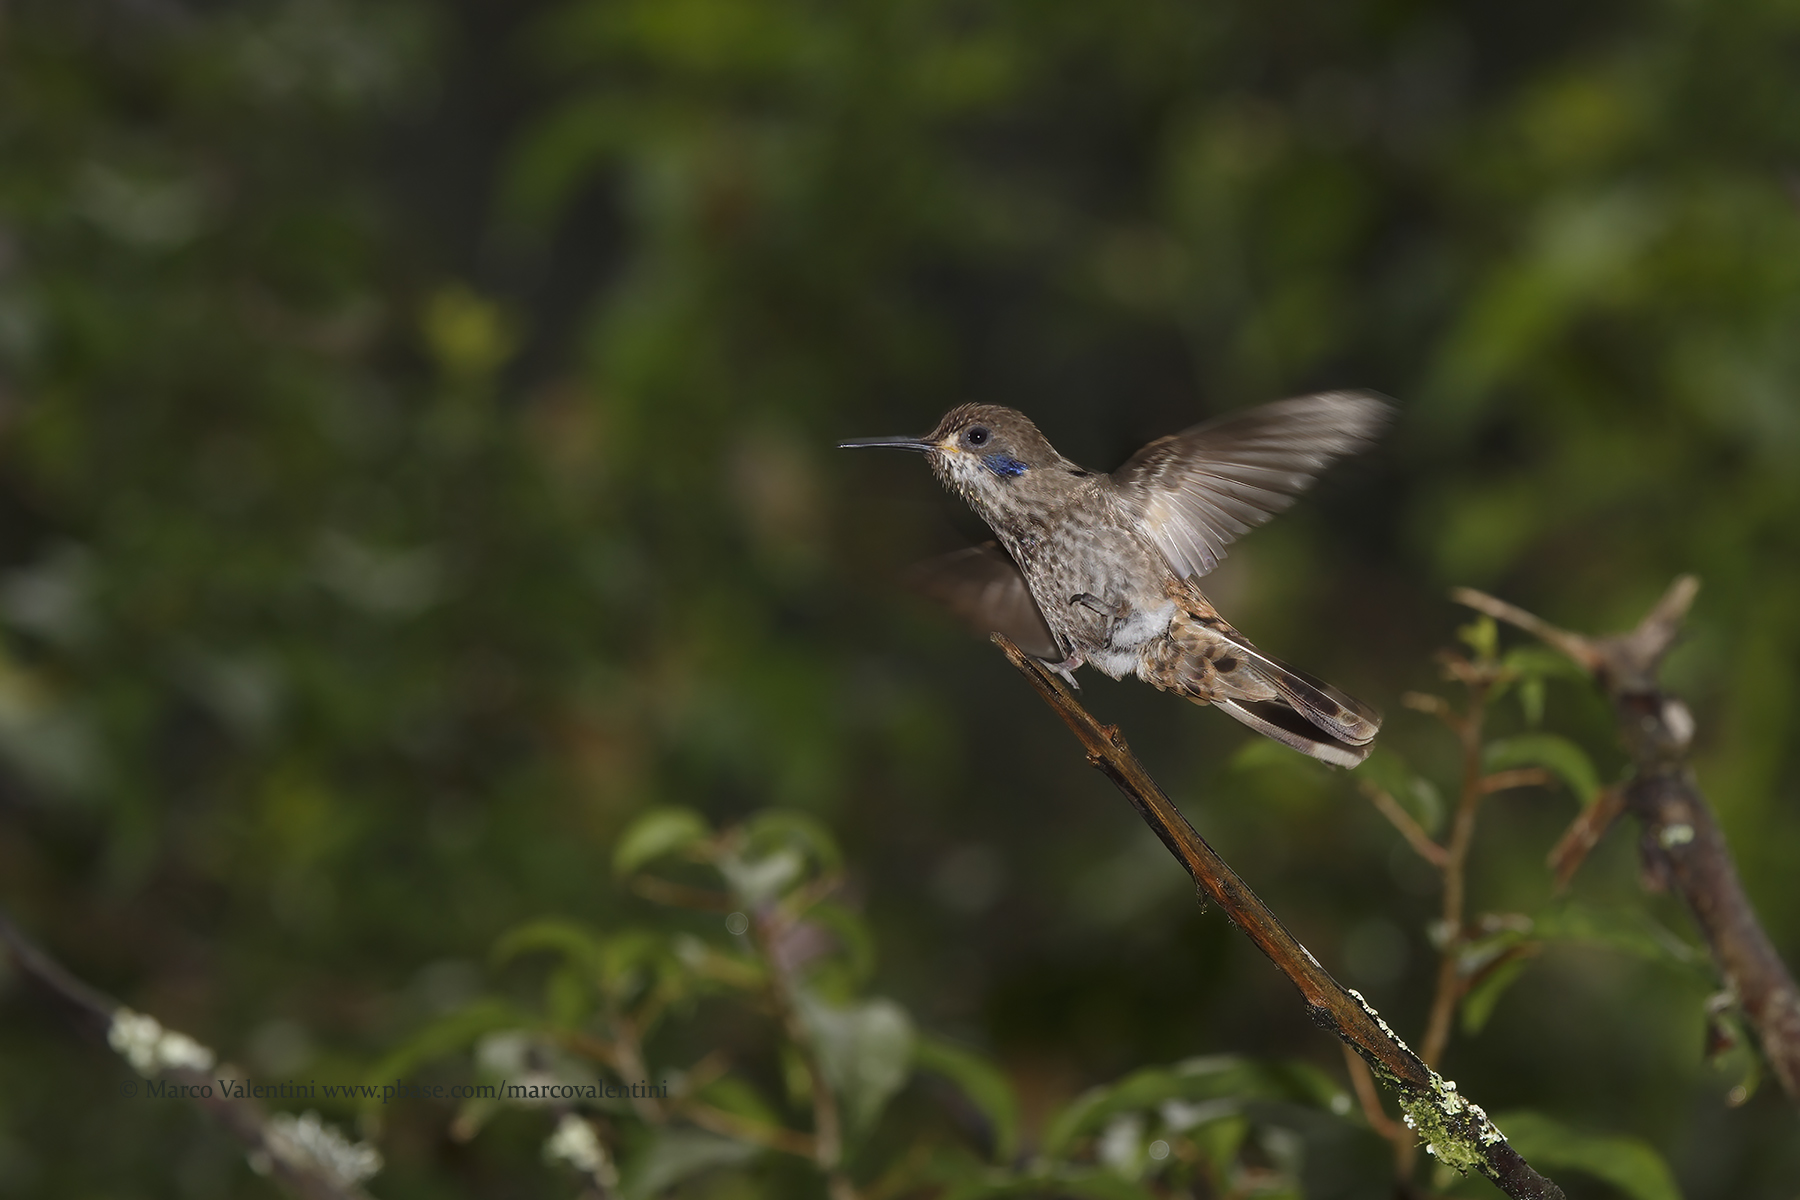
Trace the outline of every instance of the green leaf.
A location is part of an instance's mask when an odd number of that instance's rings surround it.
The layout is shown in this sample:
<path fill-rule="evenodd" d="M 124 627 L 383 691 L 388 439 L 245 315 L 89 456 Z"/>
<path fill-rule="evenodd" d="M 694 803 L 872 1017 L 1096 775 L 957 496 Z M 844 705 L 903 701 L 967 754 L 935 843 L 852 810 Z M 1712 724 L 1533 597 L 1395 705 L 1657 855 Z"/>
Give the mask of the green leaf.
<path fill-rule="evenodd" d="M 1355 771 L 1385 791 L 1407 810 L 1428 834 L 1435 833 L 1442 823 L 1444 806 L 1440 792 L 1431 781 L 1416 773 L 1402 757 L 1390 749 L 1378 747 Z"/>
<path fill-rule="evenodd" d="M 1584 1134 L 1536 1111 L 1518 1111 L 1497 1117 L 1496 1123 L 1516 1150 L 1536 1168 L 1546 1171 L 1561 1169 L 1579 1171 L 1601 1179 L 1632 1200 L 1682 1200 L 1681 1193 L 1666 1163 L 1651 1145 L 1632 1137 Z"/>
<path fill-rule="evenodd" d="M 574 1030 L 583 1025 L 593 1009 L 592 977 L 589 973 L 563 965 L 550 973 L 545 984 L 545 1006 L 550 1021 L 556 1028 Z"/>
<path fill-rule="evenodd" d="M 1589 679 L 1588 672 L 1561 653 L 1544 646 L 1528 644 L 1516 647 L 1506 653 L 1501 660 L 1503 668 L 1523 678 L 1563 678 L 1584 681 Z"/>
<path fill-rule="evenodd" d="M 614 871 L 619 876 L 629 875 L 647 862 L 677 852 L 705 839 L 711 834 L 710 824 L 694 810 L 681 807 L 661 807 L 646 812 L 633 822 L 620 837 L 614 850 Z"/>
<path fill-rule="evenodd" d="M 780 1116 L 752 1085 L 736 1076 L 725 1075 L 707 1084 L 699 1093 L 700 1099 L 723 1111 L 750 1119 L 764 1125 L 773 1127 L 781 1124 Z"/>
<path fill-rule="evenodd" d="M 943 1040 L 921 1035 L 914 1041 L 913 1062 L 915 1069 L 934 1072 L 947 1078 L 959 1088 L 987 1119 L 993 1131 L 993 1160 L 998 1163 L 1010 1162 L 1016 1154 L 1020 1115 L 1017 1097 L 1008 1079 L 994 1064 L 984 1057 Z"/>
<path fill-rule="evenodd" d="M 1526 964 L 1525 958 L 1517 957 L 1500 964 L 1487 973 L 1466 993 L 1461 1006 L 1461 1022 L 1464 1032 L 1470 1035 L 1478 1034 L 1490 1017 L 1502 994 L 1521 974 Z"/>
<path fill-rule="evenodd" d="M 622 1191 L 627 1200 L 647 1200 L 674 1184 L 711 1168 L 741 1164 L 760 1153 L 760 1147 L 704 1132 L 688 1130 L 663 1130 L 656 1134 L 650 1144 L 627 1165 Z"/>
<path fill-rule="evenodd" d="M 1542 676 L 1528 676 L 1519 680 L 1519 698 L 1522 714 L 1528 726 L 1536 728 L 1542 725 L 1546 697 L 1546 684 Z"/>
<path fill-rule="evenodd" d="M 574 922 L 556 918 L 541 918 L 506 932 L 495 945 L 492 956 L 496 963 L 504 963 L 522 954 L 538 951 L 558 953 L 575 963 L 592 970 L 598 975 L 604 956 L 603 944 L 590 930 Z"/>
<path fill-rule="evenodd" d="M 851 1130 L 866 1130 L 907 1079 L 913 1061 L 913 1023 L 903 1007 L 888 999 L 875 999 L 847 1007 L 831 1007 L 803 994 L 800 1003 L 802 1019 L 811 1033 L 820 1069 L 841 1100 Z"/>
<path fill-rule="evenodd" d="M 719 861 L 719 868 L 736 897 L 748 907 L 758 908 L 772 901 L 801 880 L 805 870 L 805 858 L 801 852 L 792 848 L 779 848 L 758 857 L 742 857 L 732 854 L 723 855 Z"/>
<path fill-rule="evenodd" d="M 504 1029 L 532 1028 L 539 1024 L 535 1018 L 502 1001 L 484 999 L 432 1022 L 408 1038 L 370 1069 L 367 1077 L 374 1083 L 413 1076 L 420 1065 L 464 1051 L 485 1034 Z M 365 1112 L 374 1112 L 381 1104 L 379 1098 L 363 1102 Z"/>
<path fill-rule="evenodd" d="M 1550 733 L 1532 733 L 1490 742 L 1483 749 L 1483 769 L 1491 772 L 1529 766 L 1540 766 L 1548 769 L 1563 779 L 1585 807 L 1592 805 L 1600 790 L 1599 776 L 1585 751 L 1567 739 Z"/>
<path fill-rule="evenodd" d="M 1204 1158 L 1213 1187 L 1222 1194 L 1228 1192 L 1232 1168 L 1251 1130 L 1250 1119 L 1241 1115 L 1230 1115 L 1223 1119 L 1215 1120 L 1193 1129 L 1185 1134 Z"/>
<path fill-rule="evenodd" d="M 1470 624 L 1457 629 L 1457 637 L 1471 648 L 1477 660 L 1490 663 L 1496 658 L 1498 650 L 1498 631 L 1496 622 L 1490 616 L 1480 615 Z"/>
<path fill-rule="evenodd" d="M 833 870 L 841 864 L 842 856 L 834 838 L 822 824 L 808 815 L 787 810 L 777 809 L 759 813 L 745 825 L 749 847 L 765 851 L 778 847 L 793 849 L 806 854 L 823 870 Z"/>
<path fill-rule="evenodd" d="M 1316 1067 L 1298 1062 L 1267 1062 L 1227 1056 L 1210 1056 L 1183 1061 L 1173 1067 L 1156 1067 L 1134 1072 L 1115 1084 L 1091 1089 L 1065 1107 L 1048 1125 L 1042 1146 L 1047 1158 L 1067 1157 L 1075 1140 L 1098 1130 L 1119 1113 L 1162 1108 L 1167 1102 L 1221 1099 L 1277 1101 L 1304 1105 L 1336 1113 L 1345 1110 L 1341 1089 Z M 1227 1116 L 1231 1111 L 1222 1107 L 1216 1115 Z"/>
<path fill-rule="evenodd" d="M 1541 940 L 1597 944 L 1624 951 L 1645 960 L 1675 966 L 1710 984 L 1712 976 L 1705 954 L 1637 908 L 1604 909 L 1566 902 L 1535 917 L 1531 936 Z"/>

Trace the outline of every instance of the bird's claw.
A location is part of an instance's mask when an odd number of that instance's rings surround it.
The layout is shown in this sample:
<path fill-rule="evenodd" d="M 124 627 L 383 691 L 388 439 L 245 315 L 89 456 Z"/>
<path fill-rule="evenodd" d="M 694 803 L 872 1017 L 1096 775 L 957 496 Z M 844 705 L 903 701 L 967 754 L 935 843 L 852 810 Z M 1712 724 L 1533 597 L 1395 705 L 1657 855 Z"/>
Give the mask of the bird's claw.
<path fill-rule="evenodd" d="M 1081 690 L 1080 684 L 1073 675 L 1073 671 L 1084 663 L 1084 656 L 1078 652 L 1057 663 L 1044 662 L 1046 669 L 1060 676 L 1075 690 Z"/>

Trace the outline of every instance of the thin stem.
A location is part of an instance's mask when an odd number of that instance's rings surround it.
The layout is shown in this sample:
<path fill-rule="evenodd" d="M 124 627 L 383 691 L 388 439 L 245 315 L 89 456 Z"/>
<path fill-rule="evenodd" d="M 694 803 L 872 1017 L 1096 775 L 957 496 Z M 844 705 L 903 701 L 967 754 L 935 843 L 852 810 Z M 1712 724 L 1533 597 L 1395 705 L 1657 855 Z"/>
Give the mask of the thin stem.
<path fill-rule="evenodd" d="M 1440 927 L 1442 938 L 1441 955 L 1431 1010 L 1421 1052 L 1424 1062 L 1435 1069 L 1441 1061 L 1449 1039 L 1455 1007 L 1462 994 L 1459 955 L 1465 938 L 1466 868 L 1481 800 L 1485 792 L 1481 769 L 1482 733 L 1488 684 L 1480 679 L 1469 681 L 1469 707 L 1459 723 L 1463 757 L 1462 787 L 1443 866 L 1444 885 Z"/>
<path fill-rule="evenodd" d="M 680 1115 L 696 1126 L 727 1137 L 816 1161 L 818 1154 L 817 1140 L 814 1136 L 777 1126 L 771 1126 L 698 1101 L 681 1106 Z"/>
<path fill-rule="evenodd" d="M 1546 787 L 1555 783 L 1555 776 L 1546 769 L 1538 767 L 1525 767 L 1500 771 L 1483 777 L 1480 784 L 1483 794 L 1493 794 L 1501 791 L 1525 787 Z"/>
<path fill-rule="evenodd" d="M 836 1098 L 814 1049 L 812 1035 L 800 1014 L 796 982 L 776 943 L 786 924 L 777 913 L 760 911 L 752 915 L 750 929 L 753 943 L 767 965 L 770 1000 L 783 1030 L 800 1055 L 808 1074 L 813 1110 L 812 1158 L 826 1177 L 831 1200 L 854 1200 L 857 1193 L 841 1167 L 842 1149 L 841 1123 Z"/>
<path fill-rule="evenodd" d="M 1392 1144 L 1394 1150 L 1397 1175 L 1406 1172 L 1410 1161 L 1411 1149 L 1416 1140 L 1412 1133 L 1385 1112 L 1372 1074 L 1368 1066 L 1346 1042 L 1341 1047 L 1349 1077 L 1361 1111 L 1374 1132 Z"/>
<path fill-rule="evenodd" d="M 1384 789 L 1365 779 L 1358 788 L 1396 828 L 1414 850 L 1431 865 L 1441 870 L 1447 862 L 1447 853 L 1404 808 Z"/>

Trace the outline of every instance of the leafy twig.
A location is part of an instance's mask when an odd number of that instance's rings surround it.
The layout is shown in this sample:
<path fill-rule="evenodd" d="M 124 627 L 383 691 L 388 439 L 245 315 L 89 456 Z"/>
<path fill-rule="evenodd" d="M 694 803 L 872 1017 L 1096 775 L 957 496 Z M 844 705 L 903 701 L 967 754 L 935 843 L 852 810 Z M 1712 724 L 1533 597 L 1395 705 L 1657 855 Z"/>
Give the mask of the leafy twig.
<path fill-rule="evenodd" d="M 1619 733 L 1634 761 L 1635 773 L 1624 789 L 1624 805 L 1642 824 L 1641 853 L 1647 878 L 1659 885 L 1673 885 L 1686 901 L 1722 975 L 1755 1030 L 1774 1073 L 1791 1099 L 1800 1102 L 1800 990 L 1762 927 L 1742 885 L 1723 834 L 1692 773 L 1688 755 L 1696 725 L 1684 702 L 1662 691 L 1657 679 L 1661 661 L 1674 641 L 1699 586 L 1694 576 L 1681 576 L 1631 632 L 1594 638 L 1563 630 L 1522 609 L 1470 588 L 1456 589 L 1451 596 L 1461 603 L 1535 634 L 1590 672 L 1612 699 Z M 1583 840 L 1598 833 L 1587 829 L 1577 836 Z"/>
<path fill-rule="evenodd" d="M 354 1182 L 379 1166 L 379 1157 L 366 1147 L 352 1146 L 333 1130 L 323 1127 L 312 1113 L 298 1120 L 283 1115 L 274 1119 L 254 1100 L 230 1096 L 210 1086 L 211 1053 L 183 1035 L 166 1031 L 151 1019 L 124 1008 L 70 973 L 24 935 L 4 913 L 0 913 L 0 941 L 19 971 L 64 1011 L 87 1037 L 127 1055 L 144 1074 L 172 1082 L 243 1145 L 253 1165 L 269 1174 L 290 1193 L 305 1200 L 368 1200 L 368 1195 Z M 143 1034 L 136 1038 L 121 1037 L 122 1032 Z M 348 1157 L 367 1161 L 339 1162 Z"/>
<path fill-rule="evenodd" d="M 680 1108 L 680 1115 L 693 1124 L 708 1131 L 765 1148 L 817 1161 L 819 1153 L 818 1140 L 815 1136 L 778 1126 L 769 1125 L 698 1101 Z"/>
<path fill-rule="evenodd" d="M 1547 857 L 1547 865 L 1554 871 L 1556 887 L 1559 892 L 1566 889 L 1575 872 L 1612 824 L 1624 812 L 1625 790 L 1617 785 L 1600 789 L 1593 803 L 1578 814 Z"/>
<path fill-rule="evenodd" d="M 1514 1200 L 1563 1200 L 1563 1191 L 1532 1168 L 1508 1143 L 1479 1106 L 1464 1098 L 1453 1083 L 1438 1076 L 1398 1037 L 1360 995 L 1339 985 L 1191 826 L 1130 751 L 1117 727 L 1101 726 L 1061 680 L 998 633 L 993 640 L 1073 732 L 1086 751 L 1090 763 L 1110 778 L 1206 894 L 1299 989 L 1313 1019 L 1345 1041 L 1396 1093 L 1410 1125 L 1439 1159 L 1462 1171 L 1477 1169 Z"/>
<path fill-rule="evenodd" d="M 811 1154 L 819 1169 L 826 1174 L 831 1200 L 855 1200 L 856 1190 L 842 1166 L 842 1129 L 837 1100 L 814 1047 L 814 1040 L 800 1012 L 797 981 L 777 944 L 784 930 L 785 919 L 776 909 L 754 913 L 748 927 L 756 947 L 769 968 L 769 996 L 786 1035 L 799 1054 L 807 1070 L 813 1106 L 814 1130 L 809 1140 Z"/>
<path fill-rule="evenodd" d="M 1443 846 L 1436 842 L 1410 813 L 1387 791 L 1369 780 L 1363 780 L 1358 787 L 1383 816 L 1390 821 L 1415 851 L 1431 865 L 1441 870 L 1447 861 L 1447 854 Z"/>
<path fill-rule="evenodd" d="M 1466 868 L 1481 800 L 1487 791 L 1481 769 L 1482 735 L 1490 678 L 1476 671 L 1459 672 L 1469 690 L 1468 708 L 1453 724 L 1462 744 L 1462 783 L 1449 841 L 1444 847 L 1442 908 L 1439 927 L 1441 931 L 1440 964 L 1421 1055 L 1427 1065 L 1434 1068 L 1440 1063 L 1447 1046 L 1456 1004 L 1464 991 L 1459 954 L 1465 938 Z"/>

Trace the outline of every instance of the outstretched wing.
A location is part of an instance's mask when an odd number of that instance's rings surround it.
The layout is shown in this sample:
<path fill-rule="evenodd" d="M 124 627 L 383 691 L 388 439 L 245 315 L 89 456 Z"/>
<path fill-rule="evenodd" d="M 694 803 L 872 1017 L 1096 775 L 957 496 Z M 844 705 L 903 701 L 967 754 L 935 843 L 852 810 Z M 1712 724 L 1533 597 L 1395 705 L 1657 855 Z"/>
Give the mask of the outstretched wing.
<path fill-rule="evenodd" d="M 1330 461 L 1369 445 L 1392 411 L 1384 401 L 1363 392 L 1329 392 L 1286 400 L 1219 418 L 1149 444 L 1109 477 L 1117 499 L 1181 577 L 1203 576 L 1215 568 L 1230 541 L 1289 506 Z"/>
<path fill-rule="evenodd" d="M 911 571 L 908 582 L 921 593 L 942 604 L 979 633 L 1001 632 L 1028 654 L 1047 661 L 1059 661 L 1065 657 L 1040 612 L 1016 563 L 992 541 L 922 562 Z"/>

